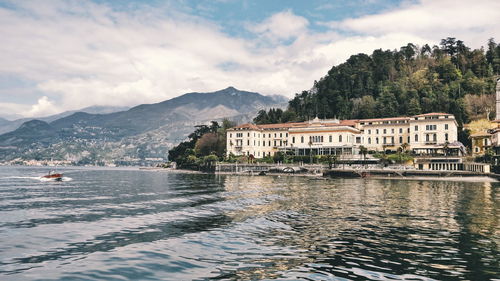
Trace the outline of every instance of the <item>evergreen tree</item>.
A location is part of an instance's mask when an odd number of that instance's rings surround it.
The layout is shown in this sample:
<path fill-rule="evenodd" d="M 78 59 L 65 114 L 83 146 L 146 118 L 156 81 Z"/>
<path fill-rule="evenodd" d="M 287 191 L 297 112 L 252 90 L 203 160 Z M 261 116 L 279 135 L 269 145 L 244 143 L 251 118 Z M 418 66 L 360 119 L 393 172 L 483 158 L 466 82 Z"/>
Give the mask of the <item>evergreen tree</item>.
<path fill-rule="evenodd" d="M 416 98 L 412 98 L 409 103 L 408 110 L 408 115 L 417 115 L 421 113 L 422 111 L 421 109 L 419 100 Z"/>

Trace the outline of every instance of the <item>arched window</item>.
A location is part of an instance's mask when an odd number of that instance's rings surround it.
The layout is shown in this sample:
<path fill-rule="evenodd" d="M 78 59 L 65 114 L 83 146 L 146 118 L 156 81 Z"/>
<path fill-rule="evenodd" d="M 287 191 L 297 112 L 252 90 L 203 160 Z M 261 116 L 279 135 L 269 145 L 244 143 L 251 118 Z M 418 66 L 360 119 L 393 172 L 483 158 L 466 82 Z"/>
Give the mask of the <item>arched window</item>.
<path fill-rule="evenodd" d="M 371 144 L 371 139 L 372 138 L 368 137 L 368 144 Z"/>
<path fill-rule="evenodd" d="M 448 141 L 448 133 L 446 133 L 445 136 L 445 141 Z"/>
<path fill-rule="evenodd" d="M 418 142 L 418 136 L 416 133 L 414 138 L 415 140 L 415 142 Z"/>

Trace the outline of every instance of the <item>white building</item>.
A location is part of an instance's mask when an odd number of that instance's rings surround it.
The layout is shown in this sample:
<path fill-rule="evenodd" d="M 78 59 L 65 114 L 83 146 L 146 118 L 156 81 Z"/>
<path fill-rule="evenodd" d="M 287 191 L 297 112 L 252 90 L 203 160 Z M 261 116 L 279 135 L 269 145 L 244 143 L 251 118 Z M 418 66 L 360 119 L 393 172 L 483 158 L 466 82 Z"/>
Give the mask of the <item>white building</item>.
<path fill-rule="evenodd" d="M 252 155 L 256 158 L 274 155 L 277 151 L 293 151 L 295 155 L 328 155 L 332 154 L 351 155 L 357 155 L 361 145 L 372 151 L 396 151 L 400 148 L 411 149 L 415 153 L 420 155 L 439 154 L 444 154 L 446 150 L 461 154 L 463 146 L 457 141 L 457 124 L 453 115 L 445 113 L 430 113 L 407 117 L 400 117 L 354 120 L 321 120 L 317 118 L 313 120 L 305 122 L 261 125 L 245 124 L 227 130 L 227 153 L 237 155 Z"/>

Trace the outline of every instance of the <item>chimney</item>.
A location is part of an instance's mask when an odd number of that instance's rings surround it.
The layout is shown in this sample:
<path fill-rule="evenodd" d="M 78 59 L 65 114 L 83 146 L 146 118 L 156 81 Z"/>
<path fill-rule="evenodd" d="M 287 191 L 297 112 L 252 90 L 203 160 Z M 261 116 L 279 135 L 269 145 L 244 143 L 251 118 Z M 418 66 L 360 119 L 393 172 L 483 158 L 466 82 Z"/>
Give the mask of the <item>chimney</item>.
<path fill-rule="evenodd" d="M 500 120 L 500 78 L 497 78 L 496 85 L 496 116 L 495 120 Z"/>

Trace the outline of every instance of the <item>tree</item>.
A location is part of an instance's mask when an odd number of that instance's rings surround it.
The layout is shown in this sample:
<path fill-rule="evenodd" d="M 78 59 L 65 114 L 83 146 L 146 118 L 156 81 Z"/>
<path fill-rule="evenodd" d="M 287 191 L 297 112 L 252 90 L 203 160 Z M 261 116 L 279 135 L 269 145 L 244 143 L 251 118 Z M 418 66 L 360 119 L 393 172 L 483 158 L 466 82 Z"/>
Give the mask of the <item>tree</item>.
<path fill-rule="evenodd" d="M 419 100 L 416 98 L 412 98 L 409 103 L 408 106 L 408 115 L 417 115 L 421 113 L 422 113 L 422 109 L 421 109 Z"/>
<path fill-rule="evenodd" d="M 406 152 L 409 146 L 409 144 L 405 142 L 406 143 L 402 143 L 400 147 L 402 152 Z"/>
<path fill-rule="evenodd" d="M 398 104 L 396 98 L 393 93 L 389 92 L 388 89 L 384 89 L 381 95 L 377 101 L 377 106 L 380 116 L 391 117 L 398 115 Z"/>
<path fill-rule="evenodd" d="M 377 107 L 375 99 L 371 96 L 362 96 L 364 97 L 353 100 L 353 103 L 351 116 L 355 118 L 372 118 L 376 116 L 376 109 Z"/>
<path fill-rule="evenodd" d="M 420 51 L 420 55 L 424 57 L 427 57 L 431 55 L 432 51 L 431 47 L 427 44 L 423 45 Z"/>
<path fill-rule="evenodd" d="M 495 106 L 495 97 L 493 94 L 489 95 L 477 95 L 467 94 L 464 98 L 466 111 L 470 119 L 474 120 L 478 119 L 485 118 L 489 119 L 490 112 L 494 112 Z"/>
<path fill-rule="evenodd" d="M 447 39 L 442 39 L 440 44 L 445 52 L 451 56 L 454 56 L 457 51 L 457 49 L 456 42 L 457 44 L 456 38 L 450 37 L 445 38 Z"/>
<path fill-rule="evenodd" d="M 253 120 L 254 123 L 257 124 L 268 124 L 269 120 L 266 110 L 259 110 L 256 117 Z"/>
<path fill-rule="evenodd" d="M 195 145 L 195 152 L 198 157 L 202 156 L 206 156 L 212 154 L 217 153 L 218 147 L 218 143 L 219 139 L 216 133 L 206 133 L 198 140 L 197 141 Z"/>

